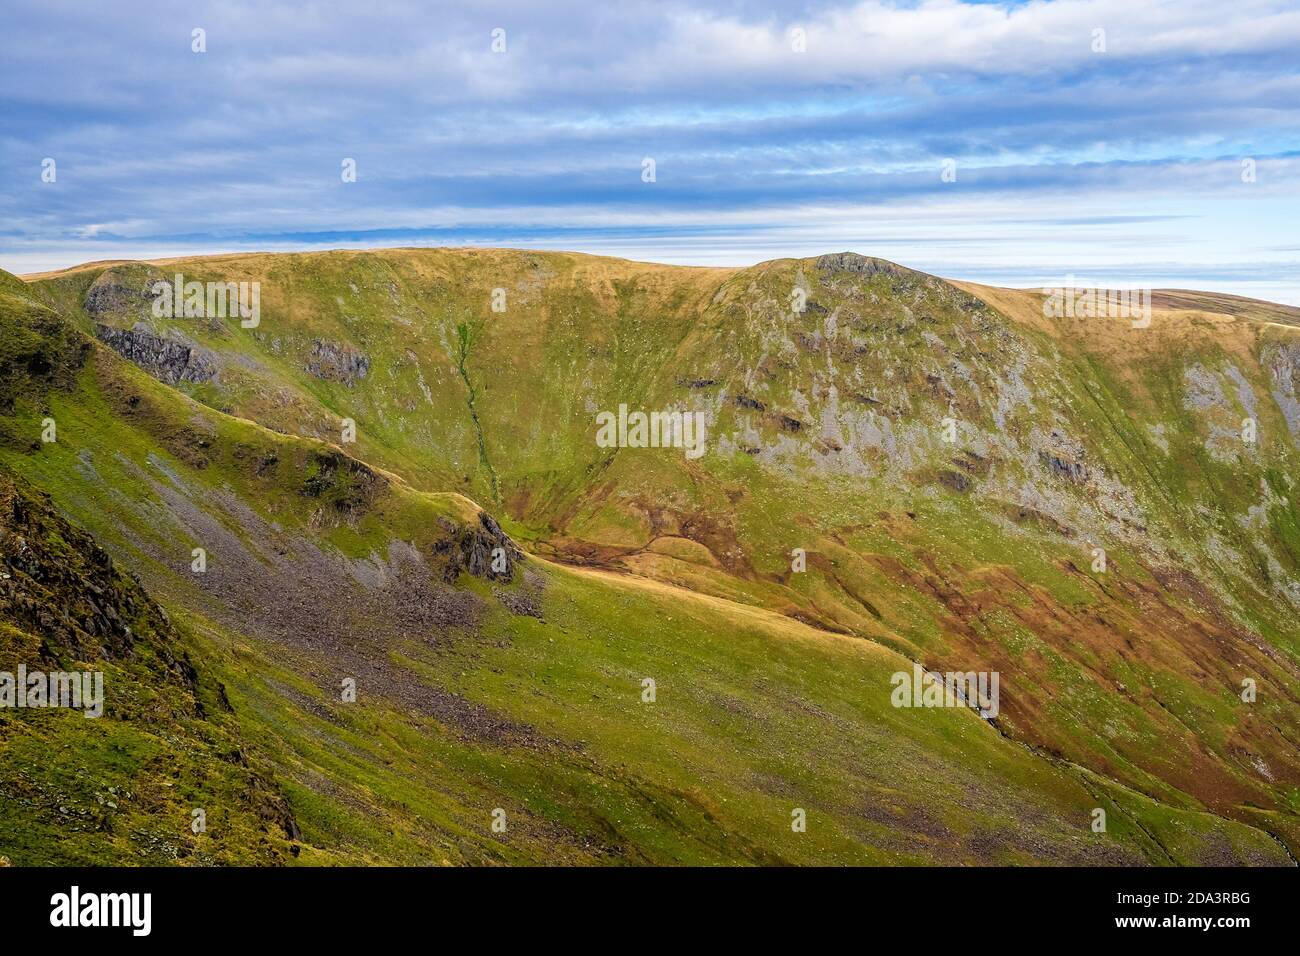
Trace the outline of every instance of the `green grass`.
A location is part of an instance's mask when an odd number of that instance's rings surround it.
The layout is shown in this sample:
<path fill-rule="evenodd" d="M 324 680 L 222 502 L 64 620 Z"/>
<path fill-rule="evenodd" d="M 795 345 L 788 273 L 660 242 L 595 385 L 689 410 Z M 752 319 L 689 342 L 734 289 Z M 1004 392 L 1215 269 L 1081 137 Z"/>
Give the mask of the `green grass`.
<path fill-rule="evenodd" d="M 1202 341 L 1151 360 L 1139 389 L 1115 357 L 1022 325 L 920 274 L 823 275 L 811 260 L 775 262 L 740 272 L 682 270 L 555 254 L 433 251 L 223 259 L 185 272 L 264 282 L 260 328 L 163 322 L 218 355 L 222 376 L 181 396 L 98 347 L 85 361 L 12 383 L 0 463 L 47 492 L 167 604 L 205 681 L 224 685 L 234 713 L 220 722 L 285 797 L 302 832 L 296 863 L 948 863 L 1285 861 L 1279 842 L 1297 838 L 1296 695 L 1290 667 L 1299 636 L 1263 577 L 1263 547 L 1297 570 L 1294 449 L 1277 439 L 1278 414 L 1268 412 L 1269 440 L 1244 476 L 1202 454 L 1202 423 L 1182 409 L 1182 367 L 1213 358 Z M 404 541 L 428 557 L 451 525 L 476 521 L 473 499 L 490 507 L 520 542 L 571 560 L 584 548 L 657 581 L 617 581 L 534 560 L 525 565 L 544 587 L 541 619 L 507 612 L 487 584 L 462 575 L 455 588 L 476 596 L 478 615 L 469 626 L 408 635 L 379 649 L 392 673 L 464 701 L 503 735 L 404 706 L 400 692 L 369 689 L 355 705 L 338 702 L 328 654 L 231 627 L 187 572 L 200 521 L 215 521 L 238 553 L 262 557 L 267 608 L 304 573 L 308 548 L 356 566 Z M 894 710 L 888 676 L 915 659 L 946 668 L 1000 670 L 1006 699 L 998 730 L 964 710 Z M 712 452 L 696 463 L 674 451 L 597 449 L 594 409 L 708 407 Z M 14 356 L 66 357 L 78 344 L 64 321 L 2 287 Z M 1079 441 L 1118 504 L 1049 477 L 1030 448 L 1031 436 L 1054 428 Z M 347 344 L 370 356 L 371 372 L 351 385 L 314 378 L 304 368 L 313 340 Z M 85 330 L 86 272 L 42 281 L 33 291 Z M 1264 477 L 1284 505 L 1270 509 L 1264 538 L 1235 524 Z M 966 448 L 987 461 L 964 492 L 936 480 Z M 1257 561 L 1228 569 L 1208 551 L 1207 526 Z M 1013 362 L 1022 361 L 1029 399 L 1004 406 L 995 398 Z M 1013 496 L 1029 485 L 1046 495 L 1048 518 L 1018 516 Z M 875 427 L 887 436 L 878 451 L 846 458 L 823 441 L 837 430 L 852 450 L 869 446 Z M 787 292 L 801 271 L 816 308 L 792 317 Z M 359 423 L 353 458 L 331 447 L 342 417 Z M 1243 674 L 1270 688 L 1252 711 L 1235 697 Z M 940 419 L 958 416 L 963 440 L 954 449 L 937 440 Z M 1170 456 L 1155 451 L 1145 425 L 1170 425 Z M 1149 527 L 1139 535 L 1107 511 L 1127 504 Z M 85 852 L 127 858 L 121 844 L 88 836 Z M 1090 541 L 1108 548 L 1108 574 L 1090 573 Z M 1113 809 L 1106 835 L 1088 827 L 1096 806 Z M 58 421 L 59 442 L 39 445 L 42 418 Z M 806 574 L 789 573 L 793 547 L 811 556 Z M 507 313 L 490 312 L 490 290 L 508 289 Z M 1258 368 L 1244 368 L 1262 402 L 1269 393 Z M 696 542 L 648 552 L 656 535 Z M 199 759 L 178 764 L 178 777 L 201 778 Z M 794 808 L 808 812 L 807 833 L 790 831 Z M 504 835 L 489 826 L 498 806 L 510 821 Z M 645 677 L 656 680 L 657 701 L 641 703 Z M 257 842 L 231 824 L 230 846 Z M 288 555 L 272 561 L 265 527 Z M 175 512 L 176 494 L 202 517 Z"/>

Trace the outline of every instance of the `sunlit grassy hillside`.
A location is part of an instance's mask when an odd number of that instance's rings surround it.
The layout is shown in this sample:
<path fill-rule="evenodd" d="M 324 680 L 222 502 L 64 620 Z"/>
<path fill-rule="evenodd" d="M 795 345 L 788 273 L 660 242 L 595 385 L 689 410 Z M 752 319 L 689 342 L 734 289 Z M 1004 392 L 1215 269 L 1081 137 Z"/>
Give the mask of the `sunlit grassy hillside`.
<path fill-rule="evenodd" d="M 847 255 L 771 262 L 746 270 L 681 269 L 563 254 L 441 249 L 95 265 L 0 288 L 5 340 L 0 462 L 8 475 L 86 530 L 166 608 L 173 628 L 159 638 L 194 662 L 199 687 L 220 685 L 230 708 L 217 721 L 292 814 L 262 835 L 266 862 L 1288 862 L 1300 839 L 1300 651 L 1299 332 L 1282 309 L 1167 298 L 1148 329 L 1113 321 L 1047 320 L 1032 294 L 956 285 L 885 262 Z M 995 727 L 967 708 L 892 708 L 890 675 L 916 661 L 941 670 L 998 670 L 1003 694 Z M 111 775 L 110 745 L 85 748 L 75 776 L 42 767 L 22 741 L 59 737 L 48 713 L 0 714 L 1 748 L 67 807 Z M 620 406 L 707 414 L 708 452 L 597 446 L 594 416 Z M 187 280 L 260 283 L 260 322 L 155 317 L 149 288 L 180 271 Z M 147 860 L 120 836 L 126 818 L 106 813 L 94 854 Z M 14 800 L 0 788 L 5 815 L 57 830 L 59 808 Z M 68 860 L 71 850 L 4 849 L 16 863 Z M 177 784 L 197 787 L 203 764 L 177 763 Z M 192 846 L 187 817 L 175 819 L 177 845 Z M 501 573 L 482 560 L 496 546 L 509 558 Z M 254 849 L 231 825 L 223 845 Z M 1107 809 L 1107 831 L 1092 831 L 1093 809 Z"/>

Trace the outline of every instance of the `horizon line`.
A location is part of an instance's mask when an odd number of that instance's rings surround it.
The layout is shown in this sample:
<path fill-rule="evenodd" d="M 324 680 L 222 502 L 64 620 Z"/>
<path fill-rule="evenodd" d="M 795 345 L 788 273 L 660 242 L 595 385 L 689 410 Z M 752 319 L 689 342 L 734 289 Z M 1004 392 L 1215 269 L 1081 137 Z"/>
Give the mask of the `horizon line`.
<path fill-rule="evenodd" d="M 848 254 L 891 264 L 945 281 L 1022 292 L 1044 291 L 1053 287 L 1040 284 L 1009 285 L 945 275 L 916 268 L 895 260 L 844 248 L 807 256 L 777 256 L 735 265 L 697 264 L 640 259 L 577 249 L 556 249 L 513 246 L 461 245 L 421 246 L 344 246 L 319 249 L 278 250 L 258 249 L 192 253 L 179 255 L 135 258 L 120 257 L 88 260 L 57 268 L 24 273 L 9 273 L 27 284 L 91 268 L 136 264 L 161 265 L 185 261 L 252 257 L 329 255 L 342 253 L 362 255 L 392 252 L 485 252 L 574 256 L 685 270 L 738 272 L 777 262 L 814 260 L 824 256 Z M 1074 285 L 1080 289 L 1148 289 L 1153 293 L 1191 293 L 1229 297 L 1246 301 L 1262 302 L 1282 308 L 1300 311 L 1300 305 L 1215 289 L 1179 286 L 1123 284 L 1115 285 L 1097 283 Z M 1076 276 L 1066 272 L 1065 280 L 1074 280 Z"/>

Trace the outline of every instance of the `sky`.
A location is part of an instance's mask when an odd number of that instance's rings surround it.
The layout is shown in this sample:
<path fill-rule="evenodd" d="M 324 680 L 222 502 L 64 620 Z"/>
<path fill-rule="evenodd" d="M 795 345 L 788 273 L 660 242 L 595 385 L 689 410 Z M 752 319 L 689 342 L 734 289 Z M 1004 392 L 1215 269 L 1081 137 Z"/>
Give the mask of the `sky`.
<path fill-rule="evenodd" d="M 1096 284 L 1213 289 L 1300 305 L 1300 4 L 1293 0 L 1039 0 L 1035 2 L 586 2 L 197 2 L 5 0 L 0 33 L 0 268 L 26 274 L 93 260 L 259 250 L 468 245 L 572 250 L 683 264 L 745 265 L 769 259 L 851 250 L 954 278 L 1025 287 Z"/>

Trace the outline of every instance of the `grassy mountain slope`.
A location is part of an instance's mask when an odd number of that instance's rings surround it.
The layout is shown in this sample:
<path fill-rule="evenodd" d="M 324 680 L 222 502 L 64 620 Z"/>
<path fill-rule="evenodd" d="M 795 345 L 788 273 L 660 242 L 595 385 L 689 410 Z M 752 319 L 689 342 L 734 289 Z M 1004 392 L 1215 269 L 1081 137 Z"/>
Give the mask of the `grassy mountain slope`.
<path fill-rule="evenodd" d="M 1 290 L 16 369 L 49 382 L 44 392 L 17 377 L 0 458 L 86 527 L 169 607 L 200 670 L 225 684 L 239 730 L 272 767 L 303 835 L 298 860 L 832 862 L 1285 862 L 1298 843 L 1297 684 L 1294 330 L 1246 315 L 1163 313 L 1143 331 L 1046 319 L 1030 295 L 954 285 L 888 263 L 849 256 L 768 263 L 749 270 L 688 270 L 558 254 L 396 250 L 87 267 Z M 967 710 L 894 710 L 888 678 L 912 659 L 945 669 L 999 669 L 1003 700 L 996 730 Z M 692 462 L 675 449 L 598 449 L 593 415 L 619 406 L 708 410 L 710 453 Z M 262 323 L 152 318 L 146 288 L 177 269 L 187 278 L 262 282 Z M 466 571 L 494 535 L 470 499 L 486 506 L 534 555 L 494 582 Z M 1249 411 L 1260 425 L 1253 447 L 1231 445 L 1229 424 Z M 1109 833 L 1090 832 L 1091 807 L 1111 809 Z M 342 418 L 356 420 L 357 444 L 337 448 Z M 342 678 L 358 679 L 358 703 L 338 702 Z M 38 442 L 44 416 L 58 421 L 59 441 Z M 808 833 L 790 832 L 792 808 L 808 810 Z M 1238 698 L 1243 676 L 1259 681 L 1258 702 Z M 1107 548 L 1107 572 L 1091 573 L 1092 547 Z M 192 547 L 208 551 L 209 570 L 190 572 Z M 791 573 L 791 549 L 807 550 L 808 571 Z M 504 836 L 489 827 L 496 807 L 510 820 Z M 643 678 L 656 680 L 656 702 L 641 702 Z M 126 350 L 165 385 L 112 353 Z M 492 312 L 492 290 L 505 289 L 506 311 Z M 637 572 L 618 577 L 564 564 Z M 789 308 L 796 286 L 809 306 Z"/>
<path fill-rule="evenodd" d="M 220 683 L 193 666 L 180 631 L 134 578 L 124 573 L 88 533 L 66 521 L 29 483 L 0 468 L 0 671 L 101 671 L 105 677 L 104 716 L 92 719 L 75 710 L 0 709 L 0 852 L 11 864 L 76 863 L 282 863 L 290 859 L 297 827 L 267 764 L 250 755 Z M 0 393 L 0 438 L 9 449 L 22 442 L 9 415 L 38 402 L 48 387 L 70 387 L 89 346 L 48 311 L 25 300 L 21 284 L 0 273 L 0 306 L 6 351 Z M 197 833 L 193 828 L 195 808 L 210 814 L 211 828 Z"/>

